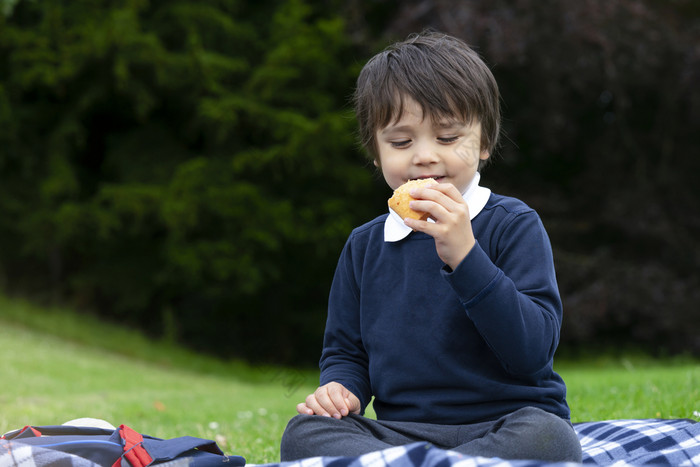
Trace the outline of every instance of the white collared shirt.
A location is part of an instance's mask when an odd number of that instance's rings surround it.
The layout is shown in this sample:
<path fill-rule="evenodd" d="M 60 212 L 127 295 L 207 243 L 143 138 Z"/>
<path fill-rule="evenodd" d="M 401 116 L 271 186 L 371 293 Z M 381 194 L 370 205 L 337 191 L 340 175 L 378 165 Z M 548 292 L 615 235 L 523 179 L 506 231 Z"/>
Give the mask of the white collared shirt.
<path fill-rule="evenodd" d="M 463 199 L 467 203 L 470 215 L 470 220 L 474 219 L 486 205 L 491 194 L 491 190 L 487 188 L 479 186 L 480 174 L 477 172 L 472 180 L 463 194 Z M 385 222 L 384 229 L 384 240 L 387 242 L 394 242 L 402 240 L 412 232 L 411 228 L 406 226 L 402 218 L 395 212 L 389 208 L 389 214 Z M 431 218 L 428 222 L 434 222 Z"/>

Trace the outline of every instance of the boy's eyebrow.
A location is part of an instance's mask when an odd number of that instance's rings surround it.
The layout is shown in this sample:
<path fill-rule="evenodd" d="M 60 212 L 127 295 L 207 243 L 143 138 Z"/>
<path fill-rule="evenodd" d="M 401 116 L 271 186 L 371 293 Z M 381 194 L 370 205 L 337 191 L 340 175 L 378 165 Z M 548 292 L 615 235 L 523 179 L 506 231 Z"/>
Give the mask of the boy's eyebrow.
<path fill-rule="evenodd" d="M 380 134 L 384 134 L 392 132 L 400 132 L 409 131 L 413 128 L 409 125 L 403 125 L 399 126 L 388 126 L 381 130 Z"/>
<path fill-rule="evenodd" d="M 448 121 L 444 121 L 435 122 L 433 125 L 434 128 L 446 129 L 457 128 L 461 128 L 467 125 L 464 122 L 456 120 Z M 398 132 L 409 131 L 413 129 L 411 125 L 407 125 L 393 126 L 390 125 L 381 130 L 381 134 L 385 134 L 391 132 Z"/>
<path fill-rule="evenodd" d="M 435 122 L 433 126 L 437 128 L 443 129 L 447 129 L 461 127 L 459 128 L 466 126 L 464 122 L 456 120 L 445 120 L 441 121 Z"/>
<path fill-rule="evenodd" d="M 443 120 L 433 123 L 433 128 L 442 129 L 460 129 L 469 125 L 463 121 L 457 120 Z M 410 125 L 405 125 L 393 126 L 389 125 L 380 131 L 380 134 L 384 135 L 385 134 L 395 132 L 409 132 L 413 130 L 413 127 Z"/>

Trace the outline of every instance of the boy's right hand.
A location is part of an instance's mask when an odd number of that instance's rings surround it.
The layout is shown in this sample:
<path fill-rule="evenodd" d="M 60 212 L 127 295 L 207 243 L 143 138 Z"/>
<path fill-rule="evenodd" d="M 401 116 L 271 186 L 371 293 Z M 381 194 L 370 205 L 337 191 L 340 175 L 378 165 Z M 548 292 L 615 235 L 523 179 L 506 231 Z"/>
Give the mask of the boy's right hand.
<path fill-rule="evenodd" d="M 359 414 L 361 409 L 361 404 L 358 398 L 342 385 L 336 382 L 331 382 L 316 389 L 314 393 L 309 395 L 304 402 L 297 405 L 297 409 L 298 413 L 306 415 L 320 415 L 339 419 L 351 413 Z"/>

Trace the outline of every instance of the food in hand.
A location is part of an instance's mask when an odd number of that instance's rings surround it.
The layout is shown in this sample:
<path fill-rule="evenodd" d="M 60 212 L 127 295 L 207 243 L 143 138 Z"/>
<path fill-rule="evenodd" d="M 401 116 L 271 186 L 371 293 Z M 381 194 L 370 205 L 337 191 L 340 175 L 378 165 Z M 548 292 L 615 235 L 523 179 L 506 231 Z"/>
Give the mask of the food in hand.
<path fill-rule="evenodd" d="M 388 202 L 389 207 L 397 213 L 402 219 L 409 218 L 424 220 L 428 220 L 429 214 L 425 212 L 421 212 L 411 209 L 409 206 L 410 201 L 415 199 L 409 195 L 410 189 L 433 185 L 437 183 L 433 178 L 428 178 L 426 179 L 422 179 L 410 180 L 397 188 Z"/>

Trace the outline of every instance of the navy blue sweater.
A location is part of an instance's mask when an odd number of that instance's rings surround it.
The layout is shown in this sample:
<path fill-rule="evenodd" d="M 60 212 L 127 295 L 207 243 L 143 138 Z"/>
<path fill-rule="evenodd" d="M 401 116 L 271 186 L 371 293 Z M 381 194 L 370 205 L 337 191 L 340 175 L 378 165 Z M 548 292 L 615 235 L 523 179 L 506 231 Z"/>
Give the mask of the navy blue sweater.
<path fill-rule="evenodd" d="M 341 254 L 331 289 L 323 350 L 320 363 L 322 385 L 332 381 L 340 382 L 361 400 L 363 410 L 374 396 L 373 407 L 379 419 L 446 424 L 464 424 L 493 420 L 526 406 L 538 407 L 566 419 L 571 415 L 565 399 L 565 384 L 552 368 L 553 356 L 558 344 L 562 315 L 562 307 L 556 281 L 550 242 L 538 214 L 518 199 L 491 194 L 487 206 L 471 221 L 477 244 L 454 271 L 445 266 L 436 253 L 434 238 L 416 231 L 400 242 L 384 242 L 383 227 L 387 214 L 353 230 Z"/>

